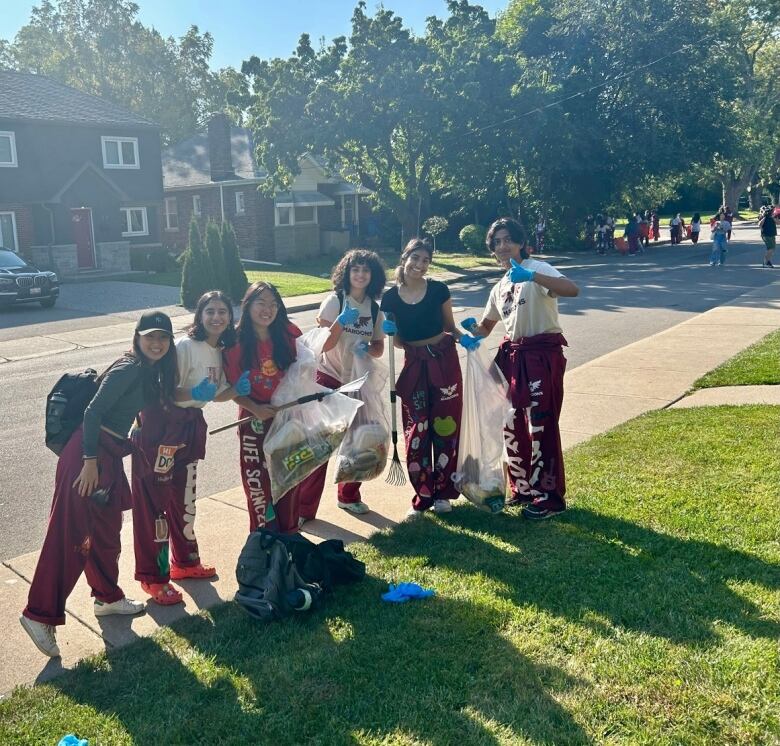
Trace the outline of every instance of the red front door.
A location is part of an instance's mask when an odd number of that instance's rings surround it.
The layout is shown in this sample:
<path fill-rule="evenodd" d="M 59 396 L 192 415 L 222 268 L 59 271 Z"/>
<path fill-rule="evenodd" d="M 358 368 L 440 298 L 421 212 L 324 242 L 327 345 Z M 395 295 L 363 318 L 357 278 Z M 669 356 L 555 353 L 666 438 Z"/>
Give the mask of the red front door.
<path fill-rule="evenodd" d="M 91 208 L 77 208 L 71 210 L 71 216 L 74 241 L 77 247 L 77 260 L 79 269 L 84 269 L 95 268 L 95 257 Z"/>

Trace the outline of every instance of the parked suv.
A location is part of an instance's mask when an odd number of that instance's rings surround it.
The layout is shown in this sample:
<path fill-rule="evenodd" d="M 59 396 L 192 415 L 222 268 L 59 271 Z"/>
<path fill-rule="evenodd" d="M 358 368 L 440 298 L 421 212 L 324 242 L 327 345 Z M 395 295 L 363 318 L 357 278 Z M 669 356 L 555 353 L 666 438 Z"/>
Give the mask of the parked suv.
<path fill-rule="evenodd" d="M 55 273 L 41 271 L 26 262 L 14 252 L 0 247 L 0 306 L 6 306 L 18 303 L 38 302 L 47 309 L 54 306 L 59 294 L 59 282 Z"/>

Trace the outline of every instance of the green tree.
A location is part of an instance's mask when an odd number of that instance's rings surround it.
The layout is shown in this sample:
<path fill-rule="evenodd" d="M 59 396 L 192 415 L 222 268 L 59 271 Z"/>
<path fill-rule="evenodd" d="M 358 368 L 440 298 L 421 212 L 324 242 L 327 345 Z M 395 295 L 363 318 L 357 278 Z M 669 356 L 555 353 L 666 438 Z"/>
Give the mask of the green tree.
<path fill-rule="evenodd" d="M 219 224 L 211 220 L 207 222 L 205 242 L 206 252 L 211 270 L 211 275 L 209 281 L 210 285 L 209 289 L 218 289 L 230 294 L 230 289 L 226 271 Z"/>
<path fill-rule="evenodd" d="M 139 6 L 129 0 L 44 0 L 31 11 L 30 21 L 19 30 L 13 41 L 0 41 L 0 65 L 21 71 L 45 74 L 66 84 L 124 106 L 160 124 L 163 143 L 183 139 L 203 126 L 210 111 L 226 108 L 229 90 L 240 89 L 236 71 L 228 69 L 214 73 L 208 68 L 213 46 L 212 36 L 193 26 L 178 40 L 163 37 L 153 28 L 147 28 L 137 20 Z"/>
<path fill-rule="evenodd" d="M 249 283 L 241 261 L 235 233 L 231 224 L 226 221 L 222 224 L 221 239 L 224 265 L 227 278 L 227 292 L 235 303 L 240 302 L 246 291 Z"/>
<path fill-rule="evenodd" d="M 202 294 L 212 289 L 211 285 L 213 273 L 208 255 L 204 252 L 203 242 L 197 222 L 193 215 L 189 228 L 189 243 L 184 255 L 182 269 L 181 299 L 182 305 L 190 309 L 194 308 Z"/>
<path fill-rule="evenodd" d="M 468 252 L 475 254 L 486 251 L 486 237 L 487 229 L 483 226 L 475 224 L 471 224 L 463 227 L 459 234 L 459 239 Z"/>
<path fill-rule="evenodd" d="M 433 237 L 433 244 L 434 252 L 436 249 L 436 237 L 447 230 L 449 226 L 448 220 L 444 217 L 440 216 L 432 216 L 425 220 L 422 226 L 423 231 Z"/>

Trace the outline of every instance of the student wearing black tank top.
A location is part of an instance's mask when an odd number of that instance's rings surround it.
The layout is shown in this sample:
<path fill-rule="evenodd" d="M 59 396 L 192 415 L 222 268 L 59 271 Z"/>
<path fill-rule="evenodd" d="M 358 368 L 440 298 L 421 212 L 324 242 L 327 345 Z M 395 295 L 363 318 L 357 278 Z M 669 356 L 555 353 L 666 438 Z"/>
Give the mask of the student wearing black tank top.
<path fill-rule="evenodd" d="M 396 390 L 401 399 L 408 474 L 415 493 L 408 517 L 418 517 L 431 506 L 437 514 L 451 511 L 450 501 L 458 496 L 450 476 L 456 468 L 462 406 L 462 378 L 455 342 L 462 336 L 455 326 L 449 290 L 445 283 L 425 278 L 432 258 L 432 250 L 426 241 L 415 237 L 406 245 L 396 271 L 397 285 L 386 292 L 382 298 L 381 309 L 388 317 L 382 325 L 385 333 L 394 335 L 394 344 L 405 351 L 404 366 L 397 381 Z"/>

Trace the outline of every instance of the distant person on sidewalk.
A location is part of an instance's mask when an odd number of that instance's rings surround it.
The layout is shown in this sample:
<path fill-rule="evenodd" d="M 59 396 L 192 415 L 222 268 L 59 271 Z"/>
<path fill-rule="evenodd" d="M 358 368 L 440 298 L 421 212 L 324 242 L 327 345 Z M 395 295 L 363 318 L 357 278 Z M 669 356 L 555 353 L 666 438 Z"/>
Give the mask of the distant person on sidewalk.
<path fill-rule="evenodd" d="M 627 222 L 624 231 L 624 235 L 628 244 L 628 251 L 629 255 L 636 255 L 639 251 L 639 225 L 637 222 L 635 215 L 629 212 L 627 215 Z"/>
<path fill-rule="evenodd" d="M 723 211 L 723 219 L 728 223 L 727 234 L 727 240 L 730 241 L 731 237 L 733 221 L 733 212 L 730 207 L 726 205 Z"/>
<path fill-rule="evenodd" d="M 765 255 L 762 263 L 762 267 L 767 268 L 774 268 L 772 261 L 774 249 L 776 245 L 777 227 L 773 214 L 773 207 L 763 207 L 758 223 L 761 232 L 761 236 L 765 246 Z"/>
<path fill-rule="evenodd" d="M 330 334 L 323 347 L 323 353 L 317 374 L 317 383 L 334 390 L 350 380 L 354 357 L 382 358 L 384 350 L 383 316 L 377 304 L 386 283 L 385 271 L 381 259 L 376 253 L 362 249 L 353 249 L 346 253 L 334 268 L 331 279 L 334 290 L 322 302 L 316 319 L 318 326 L 330 329 Z M 328 465 L 326 461 L 292 490 L 298 492 L 299 525 L 315 518 L 325 486 Z M 339 508 L 356 515 L 368 514 L 369 508 L 362 500 L 360 482 L 337 484 L 337 504 Z"/>
<path fill-rule="evenodd" d="M 385 292 L 380 303 L 386 318 L 382 327 L 385 334 L 394 335 L 393 343 L 404 348 L 404 364 L 396 384 L 396 391 L 401 399 L 408 476 L 415 493 L 406 518 L 415 520 L 430 508 L 437 514 L 452 511 L 450 501 L 458 498 L 458 492 L 450 477 L 456 470 L 462 411 L 462 377 L 456 344 L 462 333 L 455 327 L 450 291 L 446 283 L 426 277 L 432 258 L 432 250 L 428 241 L 415 237 L 404 247 L 396 272 L 396 286 Z"/>
<path fill-rule="evenodd" d="M 65 624 L 66 602 L 83 571 L 92 590 L 95 616 L 138 614 L 144 610 L 144 604 L 127 598 L 118 584 L 122 511 L 130 508 L 131 493 L 121 460 L 133 450 L 126 436 L 138 412 L 153 403 L 171 403 L 176 385 L 176 355 L 170 318 L 159 310 L 143 313 L 136 326 L 131 350 L 113 363 L 100 377 L 98 390 L 84 412 L 83 424 L 77 428 L 60 454 L 57 466 L 54 495 L 47 531 L 21 619 L 22 626 L 42 653 L 53 658 L 60 655 L 55 632 L 56 626 Z"/>
<path fill-rule="evenodd" d="M 577 285 L 547 263 L 530 258 L 525 234 L 521 225 L 510 218 L 502 218 L 492 224 L 487 234 L 487 246 L 507 272 L 492 289 L 480 322 L 471 317 L 461 323 L 472 333 L 463 337 L 461 344 L 467 348 L 479 345 L 480 339 L 489 335 L 499 321 L 503 323 L 506 335 L 494 359 L 509 383 L 511 404 L 515 414 L 504 430 L 511 494 L 508 506 L 523 505 L 523 516 L 533 520 L 545 519 L 565 511 L 565 476 L 559 426 L 559 420 L 563 398 L 563 379 L 566 363 L 562 347 L 567 344 L 560 326 L 557 297 L 576 297 L 579 292 Z"/>
<path fill-rule="evenodd" d="M 651 223 L 649 209 L 643 213 L 638 213 L 640 229 L 640 244 L 645 248 L 649 248 L 649 238 Z"/>
<path fill-rule="evenodd" d="M 660 237 L 660 219 L 658 214 L 655 209 L 651 214 L 651 221 L 653 237 L 653 241 L 658 241 Z"/>
<path fill-rule="evenodd" d="M 209 401 L 225 402 L 250 392 L 248 370 L 232 388 L 225 380 L 221 352 L 235 343 L 232 302 L 223 292 L 216 290 L 205 293 L 198 301 L 193 321 L 185 336 L 176 342 L 178 381 L 173 403 L 165 406 L 157 403 L 143 409 L 138 416 L 140 427 L 133 430 L 132 439 L 139 452 L 132 460 L 133 529 L 135 556 L 135 578 L 157 604 L 166 605 L 181 603 L 183 594 L 169 580 L 208 579 L 216 576 L 216 568 L 202 563 L 195 533 L 197 470 L 199 460 L 205 459 L 207 427 L 202 410 Z"/>
<path fill-rule="evenodd" d="M 701 230 L 701 220 L 700 213 L 696 212 L 692 217 L 691 226 L 691 239 L 693 244 L 697 244 L 698 242 Z"/>
<path fill-rule="evenodd" d="M 681 217 L 678 212 L 670 221 L 670 228 L 671 244 L 673 245 L 681 243 Z"/>
<path fill-rule="evenodd" d="M 713 243 L 711 255 L 709 263 L 711 267 L 724 265 L 727 251 L 727 223 L 723 220 L 717 220 L 711 230 Z"/>

